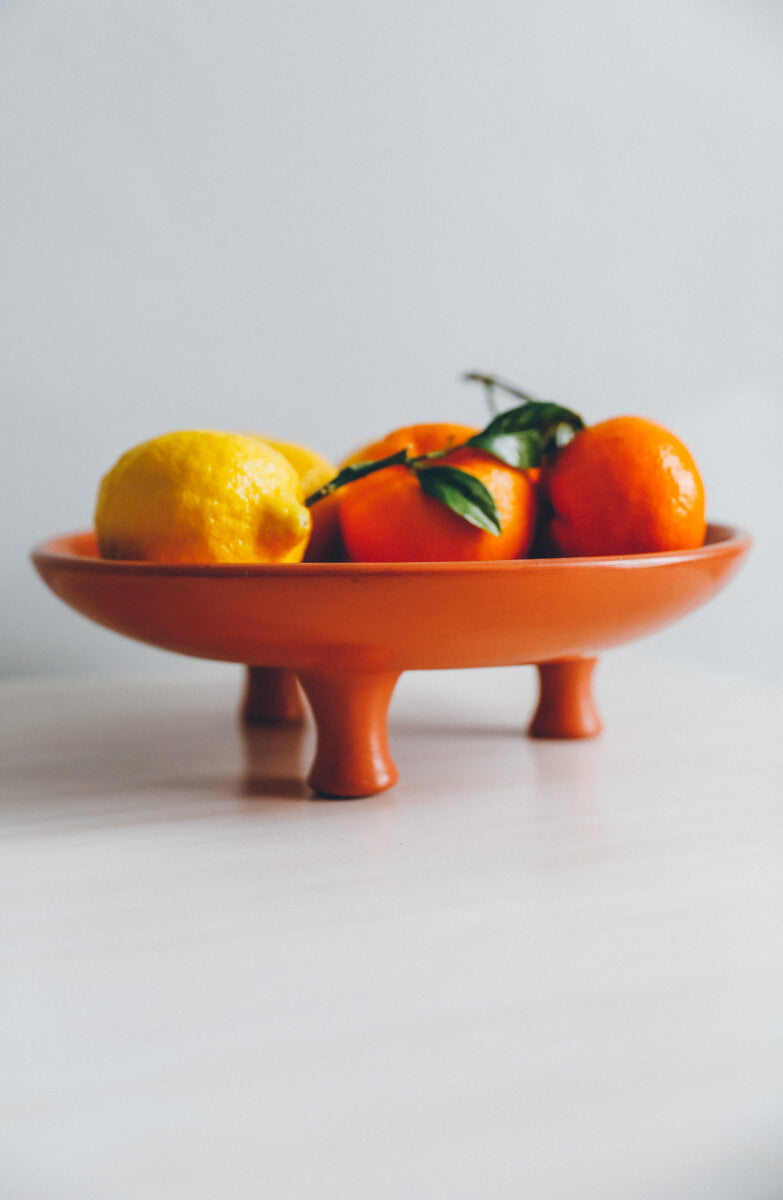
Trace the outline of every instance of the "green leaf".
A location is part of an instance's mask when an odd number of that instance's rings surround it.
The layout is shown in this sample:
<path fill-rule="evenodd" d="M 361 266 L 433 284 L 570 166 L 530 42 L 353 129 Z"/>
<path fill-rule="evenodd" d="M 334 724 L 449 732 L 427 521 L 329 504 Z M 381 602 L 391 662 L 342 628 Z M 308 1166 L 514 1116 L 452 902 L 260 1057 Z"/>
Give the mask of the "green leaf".
<path fill-rule="evenodd" d="M 522 405 L 499 414 L 479 433 L 470 438 L 467 444 L 475 448 L 481 449 L 511 466 L 521 469 L 536 467 L 553 444 L 559 444 L 560 430 L 572 434 L 583 427 L 583 421 L 575 412 L 552 402 L 528 401 Z"/>
<path fill-rule="evenodd" d="M 368 475 L 392 465 L 408 463 L 408 451 L 407 447 L 382 459 L 354 463 L 342 469 L 335 477 L 305 499 L 305 506 L 310 507 L 342 487 Z"/>
<path fill-rule="evenodd" d="M 496 458 L 509 465 L 518 469 L 526 469 L 538 466 L 543 456 L 545 443 L 538 431 L 531 429 L 513 433 L 502 433 L 492 434 L 485 430 L 470 439 L 469 445 L 491 454 Z"/>
<path fill-rule="evenodd" d="M 551 430 L 560 425 L 568 425 L 576 431 L 584 427 L 582 418 L 575 412 L 553 402 L 539 401 L 527 401 L 526 403 L 501 413 L 489 423 L 479 436 L 516 433 L 532 429 L 540 431 Z"/>
<path fill-rule="evenodd" d="M 481 481 L 466 472 L 450 466 L 441 465 L 415 469 L 421 488 L 428 494 L 439 500 L 465 520 L 477 527 L 497 535 L 501 532 L 500 517 L 492 495 Z"/>

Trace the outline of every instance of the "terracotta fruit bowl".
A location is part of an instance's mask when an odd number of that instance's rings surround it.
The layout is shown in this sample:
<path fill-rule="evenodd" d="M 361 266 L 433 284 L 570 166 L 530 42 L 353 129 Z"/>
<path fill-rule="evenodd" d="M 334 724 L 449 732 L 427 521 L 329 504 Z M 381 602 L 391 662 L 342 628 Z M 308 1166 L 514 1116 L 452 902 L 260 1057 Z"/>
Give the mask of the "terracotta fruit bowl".
<path fill-rule="evenodd" d="M 751 537 L 737 529 L 711 524 L 704 547 L 691 551 L 602 558 L 536 559 L 495 563 L 218 565 L 174 565 L 100 560 L 92 532 L 48 539 L 32 552 L 39 575 L 59 598 L 85 616 L 114 631 L 173 652 L 249 665 L 244 719 L 265 723 L 301 717 L 297 679 L 307 697 L 317 725 L 317 750 L 308 782 L 320 794 L 346 797 L 371 795 L 392 785 L 397 777 L 386 736 L 387 708 L 398 677 L 403 670 L 536 664 L 540 679 L 540 700 L 528 732 L 536 737 L 589 737 L 601 728 L 591 696 L 591 674 L 599 652 L 658 630 L 708 601 L 732 578 L 751 546 Z"/>

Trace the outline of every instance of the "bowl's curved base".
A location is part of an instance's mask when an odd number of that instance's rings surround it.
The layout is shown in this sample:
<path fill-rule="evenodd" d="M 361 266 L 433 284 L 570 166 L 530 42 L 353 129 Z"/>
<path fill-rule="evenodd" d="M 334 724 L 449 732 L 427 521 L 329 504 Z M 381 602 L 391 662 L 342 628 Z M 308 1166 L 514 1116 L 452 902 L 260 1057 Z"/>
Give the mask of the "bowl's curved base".
<path fill-rule="evenodd" d="M 285 726 L 305 720 L 299 685 L 308 699 L 316 723 L 317 747 L 307 783 L 317 795 L 334 798 L 359 798 L 377 794 L 392 786 L 399 776 L 388 746 L 387 717 L 389 705 L 400 671 L 315 671 L 295 673 L 287 669 L 250 666 L 247 671 L 247 679 L 240 717 L 246 725 Z M 535 738 L 574 739 L 593 737 L 602 728 L 592 695 L 592 678 L 597 658 L 580 657 L 537 664 L 540 687 L 538 705 L 527 732 Z"/>

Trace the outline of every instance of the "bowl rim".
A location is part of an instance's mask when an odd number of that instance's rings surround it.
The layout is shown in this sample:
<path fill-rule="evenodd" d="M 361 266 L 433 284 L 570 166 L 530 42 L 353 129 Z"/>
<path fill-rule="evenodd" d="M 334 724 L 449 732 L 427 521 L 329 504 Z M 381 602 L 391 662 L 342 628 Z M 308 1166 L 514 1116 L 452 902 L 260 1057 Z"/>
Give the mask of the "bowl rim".
<path fill-rule="evenodd" d="M 294 577 L 310 578 L 317 577 L 352 578 L 367 576 L 420 576 L 450 574 L 461 575 L 576 570 L 604 567 L 620 569 L 653 567 L 660 564 L 711 558 L 748 549 L 753 545 L 752 536 L 744 529 L 723 523 L 709 522 L 703 546 L 692 549 L 661 551 L 639 554 L 459 562 L 313 562 L 269 564 L 265 563 L 163 563 L 134 560 L 109 560 L 79 550 L 77 545 L 94 545 L 95 533 L 89 529 L 56 535 L 39 542 L 29 554 L 36 568 L 56 567 L 105 574 L 175 577 L 251 578 Z"/>

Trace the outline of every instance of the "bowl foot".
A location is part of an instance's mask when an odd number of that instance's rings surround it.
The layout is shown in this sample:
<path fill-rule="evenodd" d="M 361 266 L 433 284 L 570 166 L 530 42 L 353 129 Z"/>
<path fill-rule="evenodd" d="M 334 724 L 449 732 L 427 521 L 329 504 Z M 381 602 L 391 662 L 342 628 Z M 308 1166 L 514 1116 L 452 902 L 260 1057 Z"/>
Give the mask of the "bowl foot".
<path fill-rule="evenodd" d="M 351 671 L 299 672 L 299 678 L 313 712 L 317 729 L 317 745 L 315 757 L 308 779 L 309 786 L 320 795 L 338 798 L 357 798 L 376 794 L 392 786 L 397 781 L 397 770 L 389 752 L 387 737 L 387 711 L 400 672 Z"/>
<path fill-rule="evenodd" d="M 296 676 L 290 669 L 250 666 L 246 670 L 245 690 L 240 710 L 241 721 L 246 725 L 261 725 L 300 724 L 304 721 L 305 711 Z"/>
<path fill-rule="evenodd" d="M 592 687 L 592 677 L 597 658 L 573 658 L 536 664 L 539 677 L 540 691 L 538 705 L 527 732 L 530 736 L 540 738 L 574 739 L 592 737 L 600 732 L 601 722 L 593 700 Z"/>

